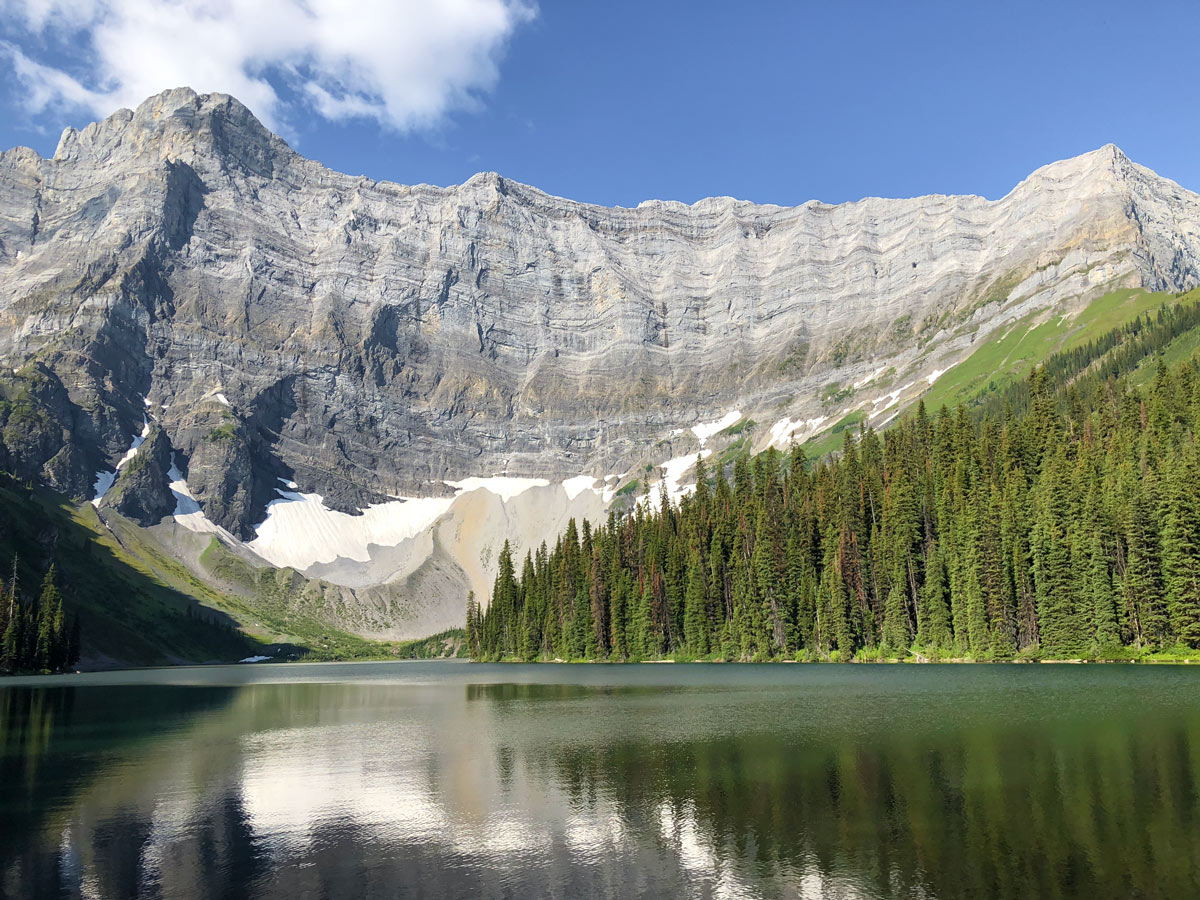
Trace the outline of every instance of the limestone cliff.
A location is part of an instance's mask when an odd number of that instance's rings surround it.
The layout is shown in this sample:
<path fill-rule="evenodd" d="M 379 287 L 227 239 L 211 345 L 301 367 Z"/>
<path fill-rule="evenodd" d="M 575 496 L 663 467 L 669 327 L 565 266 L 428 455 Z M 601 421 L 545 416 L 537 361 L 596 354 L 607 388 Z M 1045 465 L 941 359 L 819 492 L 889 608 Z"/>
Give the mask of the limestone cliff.
<path fill-rule="evenodd" d="M 1039 169 L 1001 200 L 943 196 L 778 208 L 717 197 L 689 205 L 651 200 L 632 210 L 578 204 L 487 173 L 456 187 L 407 186 L 342 175 L 299 156 L 229 96 L 176 89 L 64 137 L 50 160 L 22 147 L 0 154 L 0 362 L 4 367 L 0 466 L 90 500 L 99 474 L 112 471 L 149 415 L 163 436 L 154 442 L 156 464 L 120 488 L 121 502 L 143 521 L 162 512 L 165 493 L 147 486 L 170 453 L 185 493 L 227 539 L 250 541 L 284 485 L 348 514 L 403 497 L 451 499 L 450 481 L 498 475 L 556 482 L 579 475 L 618 475 L 697 453 L 704 433 L 687 430 L 733 411 L 777 427 L 756 432 L 756 445 L 805 437 L 819 427 L 822 389 L 895 369 L 893 409 L 1002 323 L 1125 285 L 1177 290 L 1200 283 L 1200 197 L 1132 162 L 1113 146 Z M 413 578 L 436 557 L 437 532 L 427 527 L 424 554 L 380 546 L 373 559 L 406 554 L 404 564 L 315 569 L 356 588 Z M 584 496 L 556 500 L 565 515 L 583 502 L 594 517 L 626 477 Z M 456 584 L 486 585 L 487 567 Z"/>

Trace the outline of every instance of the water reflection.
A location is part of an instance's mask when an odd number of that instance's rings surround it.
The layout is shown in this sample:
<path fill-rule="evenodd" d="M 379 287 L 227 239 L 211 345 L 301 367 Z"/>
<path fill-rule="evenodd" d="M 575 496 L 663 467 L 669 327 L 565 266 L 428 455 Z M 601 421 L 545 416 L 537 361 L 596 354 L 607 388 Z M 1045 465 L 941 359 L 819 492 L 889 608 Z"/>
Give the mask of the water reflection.
<path fill-rule="evenodd" d="M 486 667 L 423 666 L 378 682 L 359 673 L 338 683 L 292 682 L 197 686 L 36 687 L 0 689 L 0 893 L 6 897 L 818 897 L 1196 897 L 1200 883 L 1200 827 L 1196 780 L 1200 767 L 1200 671 L 1092 669 L 1079 673 L 962 668 L 931 675 L 904 669 L 745 669 L 724 677 L 690 671 L 542 669 L 530 683 L 510 683 Z"/>

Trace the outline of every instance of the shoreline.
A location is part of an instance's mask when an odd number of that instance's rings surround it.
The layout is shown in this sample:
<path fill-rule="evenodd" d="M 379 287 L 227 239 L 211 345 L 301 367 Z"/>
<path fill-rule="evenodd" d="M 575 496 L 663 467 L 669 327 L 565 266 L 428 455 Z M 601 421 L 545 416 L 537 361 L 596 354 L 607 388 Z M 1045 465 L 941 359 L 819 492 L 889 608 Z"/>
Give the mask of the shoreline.
<path fill-rule="evenodd" d="M 627 660 L 565 660 L 559 658 L 533 661 L 517 659 L 477 660 L 465 657 L 395 658 L 386 657 L 337 660 L 272 659 L 251 663 L 236 661 L 147 666 L 119 666 L 83 669 L 60 673 L 44 673 L 26 672 L 0 675 L 0 688 L 7 684 L 19 684 L 26 679 L 61 678 L 91 674 L 144 671 L 174 671 L 228 667 L 253 667 L 306 665 L 310 666 L 397 663 L 436 663 L 559 666 L 594 665 L 617 666 L 666 665 L 748 666 L 775 665 L 855 665 L 859 666 L 936 665 L 1187 665 L 1200 664 L 1200 654 L 1195 657 L 1169 658 L 1095 659 L 1078 658 L 1062 659 L 1043 659 L 976 660 L 967 658 L 927 659 L 895 658 L 847 661 L 778 659 L 772 660 L 677 659 Z"/>
<path fill-rule="evenodd" d="M 1200 655 L 1194 657 L 1172 658 L 1155 658 L 1107 659 L 1103 658 L 978 660 L 966 658 L 928 659 L 919 660 L 895 658 L 872 660 L 805 660 L 785 659 L 763 660 L 683 659 L 624 660 L 566 660 L 562 659 L 536 660 L 508 659 L 489 660 L 461 659 L 471 663 L 518 665 L 656 665 L 668 664 L 729 665 L 971 665 L 1179 665 L 1200 664 Z"/>

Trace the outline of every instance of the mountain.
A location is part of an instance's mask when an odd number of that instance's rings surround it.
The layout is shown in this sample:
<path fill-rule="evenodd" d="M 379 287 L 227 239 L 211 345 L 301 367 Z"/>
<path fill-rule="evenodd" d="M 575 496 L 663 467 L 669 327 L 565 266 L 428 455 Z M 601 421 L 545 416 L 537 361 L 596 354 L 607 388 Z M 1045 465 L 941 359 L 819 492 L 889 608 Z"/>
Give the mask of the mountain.
<path fill-rule="evenodd" d="M 631 210 L 574 203 L 488 173 L 455 187 L 406 186 L 339 174 L 297 154 L 232 97 L 177 88 L 62 138 L 52 159 L 18 147 L 0 156 L 0 468 L 84 503 L 93 500 L 102 519 L 137 523 L 203 582 L 254 601 L 213 554 L 253 570 L 296 569 L 299 593 L 322 598 L 314 614 L 349 632 L 390 638 L 415 637 L 461 624 L 468 588 L 486 598 L 505 537 L 519 552 L 559 533 L 571 517 L 600 521 L 609 508 L 661 483 L 677 495 L 696 455 L 809 441 L 861 420 L 880 427 L 914 398 L 951 380 L 992 337 L 1055 327 L 1065 334 L 1100 299 L 1123 289 L 1175 292 L 1200 284 L 1200 197 L 1134 163 L 1113 145 L 1037 170 L 1001 200 L 945 196 L 779 207 L 714 197 L 692 205 L 651 200 Z"/>

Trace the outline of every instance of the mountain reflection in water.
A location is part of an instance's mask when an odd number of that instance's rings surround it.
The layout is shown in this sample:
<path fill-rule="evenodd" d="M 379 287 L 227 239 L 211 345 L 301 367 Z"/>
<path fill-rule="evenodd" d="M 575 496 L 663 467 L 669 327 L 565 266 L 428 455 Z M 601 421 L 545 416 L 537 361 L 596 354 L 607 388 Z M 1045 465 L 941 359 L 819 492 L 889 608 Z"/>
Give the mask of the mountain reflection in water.
<path fill-rule="evenodd" d="M 197 670 L 6 682 L 0 693 L 0 893 L 4 897 L 747 897 L 1186 897 L 1199 895 L 1200 671 L 1182 667 L 890 666 L 490 666 L 408 663 Z"/>

